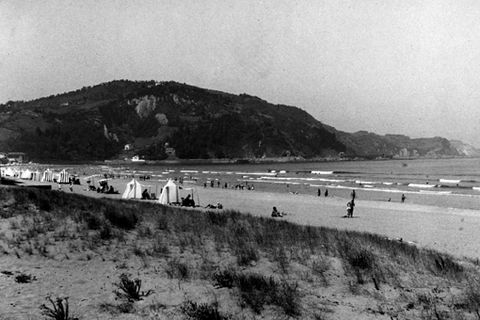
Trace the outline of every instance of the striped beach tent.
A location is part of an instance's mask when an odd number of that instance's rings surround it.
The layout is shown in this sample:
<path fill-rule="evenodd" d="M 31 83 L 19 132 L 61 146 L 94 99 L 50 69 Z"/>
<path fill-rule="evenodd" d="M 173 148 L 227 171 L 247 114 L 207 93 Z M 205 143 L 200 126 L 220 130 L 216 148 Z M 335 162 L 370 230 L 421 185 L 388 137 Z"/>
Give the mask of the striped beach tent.
<path fill-rule="evenodd" d="M 69 178 L 70 176 L 68 172 L 64 169 L 59 173 L 59 175 L 57 181 L 59 183 L 64 183 L 62 184 L 68 183 L 70 182 Z"/>
<path fill-rule="evenodd" d="M 46 169 L 43 173 L 43 175 L 41 181 L 44 182 L 53 182 L 53 173 L 50 169 Z"/>
<path fill-rule="evenodd" d="M 32 176 L 31 180 L 36 181 L 41 181 L 42 175 L 40 171 L 36 170 L 37 171 L 32 172 Z"/>
<path fill-rule="evenodd" d="M 142 197 L 142 186 L 137 180 L 133 179 L 126 185 L 126 188 L 122 196 L 123 199 L 141 199 Z"/>

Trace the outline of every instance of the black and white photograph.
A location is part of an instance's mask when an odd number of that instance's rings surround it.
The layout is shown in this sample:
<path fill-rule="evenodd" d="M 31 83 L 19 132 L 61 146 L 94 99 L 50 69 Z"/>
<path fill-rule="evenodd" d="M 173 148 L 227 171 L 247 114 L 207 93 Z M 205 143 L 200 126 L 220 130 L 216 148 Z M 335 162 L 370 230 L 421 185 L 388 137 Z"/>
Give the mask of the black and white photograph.
<path fill-rule="evenodd" d="M 480 2 L 468 0 L 87 0 L 0 0 L 0 320 L 155 320 L 345 320 L 480 320 Z"/>

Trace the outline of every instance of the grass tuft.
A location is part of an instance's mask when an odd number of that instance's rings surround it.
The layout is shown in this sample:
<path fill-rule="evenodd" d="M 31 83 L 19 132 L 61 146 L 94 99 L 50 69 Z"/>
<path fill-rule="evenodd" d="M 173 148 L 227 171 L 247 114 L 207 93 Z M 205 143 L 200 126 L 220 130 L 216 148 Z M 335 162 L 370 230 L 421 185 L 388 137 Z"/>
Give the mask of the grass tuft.
<path fill-rule="evenodd" d="M 117 297 L 126 301 L 131 302 L 142 300 L 144 296 L 145 297 L 153 293 L 153 290 L 149 290 L 145 292 L 141 290 L 142 281 L 138 278 L 134 280 L 130 279 L 128 275 L 124 273 L 120 275 L 120 283 L 113 284 L 120 290 L 115 290 L 114 292 Z"/>
<path fill-rule="evenodd" d="M 72 317 L 69 314 L 69 306 L 68 297 L 63 298 L 57 297 L 54 301 L 51 297 L 47 297 L 47 301 L 48 300 L 51 306 L 48 306 L 44 304 L 41 305 L 40 308 L 42 315 L 50 319 L 59 320 L 78 320 L 78 318 Z"/>
<path fill-rule="evenodd" d="M 195 320 L 227 320 L 231 319 L 231 316 L 220 313 L 218 309 L 218 303 L 214 303 L 210 304 L 206 303 L 201 304 L 194 302 L 190 301 L 186 301 L 181 307 L 181 311 L 190 319 Z"/>

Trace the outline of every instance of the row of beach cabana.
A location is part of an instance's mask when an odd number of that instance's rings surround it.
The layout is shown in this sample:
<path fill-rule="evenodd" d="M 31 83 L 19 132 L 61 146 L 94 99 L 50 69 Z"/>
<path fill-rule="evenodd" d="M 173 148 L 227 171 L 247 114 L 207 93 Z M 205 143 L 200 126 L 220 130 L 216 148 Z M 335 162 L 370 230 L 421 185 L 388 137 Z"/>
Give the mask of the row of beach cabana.
<path fill-rule="evenodd" d="M 0 176 L 12 178 L 16 179 L 29 180 L 40 182 L 45 182 L 70 183 L 73 176 L 64 169 L 59 172 L 55 172 L 49 169 L 41 171 L 37 170 L 34 171 L 27 168 L 23 169 L 12 167 L 0 167 Z"/>

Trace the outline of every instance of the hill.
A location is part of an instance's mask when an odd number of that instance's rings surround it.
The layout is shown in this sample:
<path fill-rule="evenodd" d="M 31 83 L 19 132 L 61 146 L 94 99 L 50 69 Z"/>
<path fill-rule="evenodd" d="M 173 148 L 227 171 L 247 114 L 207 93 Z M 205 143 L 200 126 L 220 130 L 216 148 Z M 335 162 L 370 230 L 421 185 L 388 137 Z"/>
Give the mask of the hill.
<path fill-rule="evenodd" d="M 339 131 L 318 121 L 306 112 L 296 107 L 271 104 L 259 98 L 245 94 L 235 95 L 173 82 L 135 81 L 119 80 L 81 89 L 76 91 L 55 95 L 31 101 L 10 101 L 0 106 L 0 150 L 27 152 L 32 160 L 91 160 L 120 159 L 138 154 L 148 159 L 163 159 L 167 157 L 165 143 L 175 149 L 177 157 L 182 159 L 201 158 L 252 158 L 293 156 L 302 158 L 337 157 L 341 153 L 354 157 L 394 156 L 401 153 L 403 148 L 422 156 L 460 156 L 465 148 L 454 148 L 448 140 L 440 138 L 422 139 L 411 139 L 407 137 L 381 136 L 366 132 L 348 133 Z M 127 143 L 134 147 L 129 150 L 123 150 Z"/>
<path fill-rule="evenodd" d="M 447 255 L 371 234 L 300 225 L 228 211 L 218 213 L 163 206 L 151 203 L 92 198 L 61 192 L 0 186 L 0 200 L 3 204 L 0 217 L 1 276 L 4 283 L 4 298 L 0 303 L 1 317 L 23 319 L 39 318 L 41 304 L 53 309 L 44 298 L 48 293 L 56 304 L 55 297 L 60 296 L 59 303 L 66 305 L 63 295 L 68 297 L 70 315 L 85 319 L 99 318 L 133 319 L 299 319 L 474 319 L 479 312 L 480 272 L 477 262 L 458 260 Z"/>

